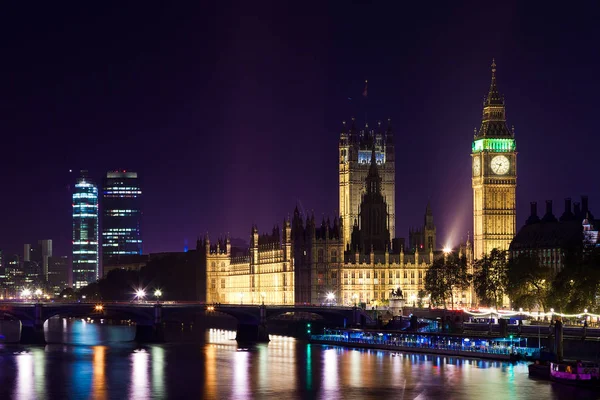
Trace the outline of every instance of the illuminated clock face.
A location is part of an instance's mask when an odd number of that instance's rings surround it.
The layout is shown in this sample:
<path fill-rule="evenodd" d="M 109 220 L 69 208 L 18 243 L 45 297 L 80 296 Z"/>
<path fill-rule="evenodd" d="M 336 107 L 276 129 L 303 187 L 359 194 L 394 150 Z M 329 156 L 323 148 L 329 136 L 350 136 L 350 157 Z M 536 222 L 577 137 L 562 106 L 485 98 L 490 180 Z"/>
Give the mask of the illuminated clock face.
<path fill-rule="evenodd" d="M 479 156 L 478 156 L 473 159 L 473 174 L 474 176 L 478 176 L 480 173 L 481 164 L 480 166 L 480 160 Z"/>
<path fill-rule="evenodd" d="M 506 156 L 502 155 L 498 155 L 498 156 L 493 157 L 491 161 L 491 168 L 494 173 L 498 175 L 502 175 L 506 174 L 509 170 L 510 164 L 509 160 Z"/>

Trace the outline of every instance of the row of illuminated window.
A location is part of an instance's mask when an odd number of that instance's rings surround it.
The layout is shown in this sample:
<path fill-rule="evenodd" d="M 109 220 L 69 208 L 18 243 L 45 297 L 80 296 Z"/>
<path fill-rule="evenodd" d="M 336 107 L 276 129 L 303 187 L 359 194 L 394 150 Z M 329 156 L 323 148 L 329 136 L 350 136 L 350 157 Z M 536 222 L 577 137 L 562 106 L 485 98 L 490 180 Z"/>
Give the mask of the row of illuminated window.
<path fill-rule="evenodd" d="M 132 212 L 124 213 L 126 212 L 108 212 L 104 215 L 111 217 L 130 217 L 134 215 L 135 214 L 137 213 Z"/>
<path fill-rule="evenodd" d="M 370 271 L 363 272 L 361 271 L 356 272 L 354 271 L 350 272 L 345 271 L 343 274 L 345 279 L 349 279 L 349 275 L 353 279 L 357 276 L 359 280 L 363 278 L 370 279 L 371 277 Z M 376 270 L 373 274 L 373 278 L 376 279 L 380 278 L 384 279 L 386 275 L 384 271 L 378 273 Z M 409 277 L 409 271 L 404 270 L 403 273 L 403 278 L 406 279 Z M 400 279 L 401 275 L 401 271 L 395 271 L 395 278 Z M 394 277 L 393 271 L 388 271 L 388 278 L 391 279 Z M 423 271 L 419 269 L 418 274 L 419 279 L 423 278 Z M 415 278 L 415 271 L 410 271 L 410 278 Z M 333 278 L 337 278 L 337 272 L 332 272 L 331 277 Z"/>
<path fill-rule="evenodd" d="M 81 188 L 90 187 L 96 187 L 93 184 L 85 182 L 80 182 L 76 184 L 75 187 Z"/>
<path fill-rule="evenodd" d="M 104 210 L 108 213 L 129 213 L 138 212 L 141 210 L 131 209 L 107 209 L 109 210 Z"/>
<path fill-rule="evenodd" d="M 104 188 L 105 192 L 107 191 L 114 190 L 131 190 L 140 191 L 142 190 L 138 187 L 134 186 L 110 186 L 112 187 L 108 187 Z"/>
<path fill-rule="evenodd" d="M 135 231 L 138 229 L 136 228 L 109 228 L 104 230 L 103 234 L 109 234 L 115 232 L 128 232 Z"/>
<path fill-rule="evenodd" d="M 73 216 L 75 218 L 98 218 L 98 216 L 97 214 L 87 213 L 74 213 Z"/>
<path fill-rule="evenodd" d="M 97 251 L 93 250 L 75 250 L 74 249 L 73 254 L 97 254 Z"/>
<path fill-rule="evenodd" d="M 80 203 L 77 203 L 73 204 L 73 207 L 81 207 L 85 208 L 86 207 L 96 208 L 99 206 L 96 204 Z"/>
<path fill-rule="evenodd" d="M 73 243 L 71 244 L 78 245 L 96 245 L 99 243 L 96 241 L 83 241 L 79 240 L 81 241 L 73 241 Z"/>
<path fill-rule="evenodd" d="M 94 198 L 94 199 L 98 197 L 97 195 L 97 191 L 93 190 L 92 191 L 88 191 L 84 192 L 73 193 L 73 198 Z"/>
<path fill-rule="evenodd" d="M 83 264 L 88 263 L 90 264 L 97 263 L 97 260 L 86 260 L 74 259 L 73 262 L 75 264 Z"/>
<path fill-rule="evenodd" d="M 116 195 L 123 194 L 140 194 L 141 196 L 142 192 L 139 190 L 132 190 L 116 189 L 118 190 L 105 191 L 104 193 L 105 195 L 109 195 L 118 194 Z"/>
<path fill-rule="evenodd" d="M 107 252 L 107 254 L 120 255 L 134 255 L 139 253 L 136 251 L 110 251 L 112 252 Z"/>
<path fill-rule="evenodd" d="M 113 240 L 117 240 L 119 239 L 117 238 L 111 238 L 114 239 L 108 238 L 104 240 L 103 246 L 109 246 L 116 247 L 121 243 L 119 240 L 119 243 L 114 242 Z M 139 240 L 132 239 L 128 240 L 125 240 L 125 243 L 129 243 L 134 244 L 142 243 L 142 240 Z"/>

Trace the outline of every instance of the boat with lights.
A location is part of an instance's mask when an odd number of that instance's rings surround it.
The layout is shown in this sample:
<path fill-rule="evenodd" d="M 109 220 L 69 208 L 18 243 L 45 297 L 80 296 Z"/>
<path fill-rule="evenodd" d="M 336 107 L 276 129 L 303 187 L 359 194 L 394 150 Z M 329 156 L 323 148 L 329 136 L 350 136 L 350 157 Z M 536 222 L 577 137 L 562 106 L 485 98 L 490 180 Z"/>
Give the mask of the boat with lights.
<path fill-rule="evenodd" d="M 574 363 L 566 362 L 560 363 L 550 362 L 550 379 L 553 381 L 569 385 L 600 388 L 600 368 L 598 364 L 594 363 L 584 363 L 579 361 Z"/>

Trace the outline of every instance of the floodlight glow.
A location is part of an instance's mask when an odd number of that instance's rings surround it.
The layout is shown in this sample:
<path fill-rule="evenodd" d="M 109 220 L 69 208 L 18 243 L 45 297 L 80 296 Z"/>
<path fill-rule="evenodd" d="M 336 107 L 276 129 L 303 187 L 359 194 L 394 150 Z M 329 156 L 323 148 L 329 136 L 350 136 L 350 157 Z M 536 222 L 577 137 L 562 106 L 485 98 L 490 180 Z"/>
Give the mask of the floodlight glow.
<path fill-rule="evenodd" d="M 146 295 L 145 291 L 142 289 L 138 289 L 136 292 L 136 297 L 140 298 L 144 298 Z"/>

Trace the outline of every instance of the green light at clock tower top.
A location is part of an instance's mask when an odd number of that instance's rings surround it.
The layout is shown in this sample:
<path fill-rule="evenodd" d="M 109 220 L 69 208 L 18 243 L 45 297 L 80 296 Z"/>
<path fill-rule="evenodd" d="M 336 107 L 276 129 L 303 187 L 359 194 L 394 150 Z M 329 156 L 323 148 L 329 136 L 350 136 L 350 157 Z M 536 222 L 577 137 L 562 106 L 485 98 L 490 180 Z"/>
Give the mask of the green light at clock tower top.
<path fill-rule="evenodd" d="M 516 144 L 514 138 L 507 139 L 501 138 L 495 138 L 485 139 L 481 138 L 479 139 L 475 139 L 472 144 L 472 152 L 474 153 L 483 151 L 498 152 L 511 152 L 516 150 Z"/>

